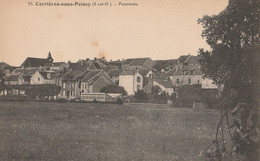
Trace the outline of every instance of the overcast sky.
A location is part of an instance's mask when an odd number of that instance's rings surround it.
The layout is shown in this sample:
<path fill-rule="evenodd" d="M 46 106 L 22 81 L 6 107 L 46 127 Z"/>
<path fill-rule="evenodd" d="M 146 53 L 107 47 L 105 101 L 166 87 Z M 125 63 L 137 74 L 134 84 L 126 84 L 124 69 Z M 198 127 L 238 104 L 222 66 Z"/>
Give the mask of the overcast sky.
<path fill-rule="evenodd" d="M 205 15 L 217 14 L 227 6 L 228 0 L 121 0 L 124 2 L 136 2 L 139 6 L 131 7 L 122 7 L 118 6 L 110 7 L 46 7 L 28 6 L 28 2 L 48 2 L 45 0 L 25 0 L 0 0 L 0 62 L 4 61 L 9 64 L 18 66 L 28 57 L 33 57 L 46 58 L 50 50 L 55 61 L 76 61 L 80 59 L 99 57 L 105 56 L 107 60 L 114 59 L 141 57 L 150 57 L 153 59 L 172 59 L 177 58 L 181 55 L 188 54 L 197 55 L 198 48 L 209 48 L 205 41 L 201 36 L 202 29 L 201 25 L 197 24 L 197 19 Z M 56 0 L 56 2 L 76 2 L 71 0 Z M 81 0 L 80 2 L 94 2 L 94 0 Z M 110 2 L 116 3 L 120 1 L 112 0 Z M 98 0 L 95 2 L 107 2 Z"/>

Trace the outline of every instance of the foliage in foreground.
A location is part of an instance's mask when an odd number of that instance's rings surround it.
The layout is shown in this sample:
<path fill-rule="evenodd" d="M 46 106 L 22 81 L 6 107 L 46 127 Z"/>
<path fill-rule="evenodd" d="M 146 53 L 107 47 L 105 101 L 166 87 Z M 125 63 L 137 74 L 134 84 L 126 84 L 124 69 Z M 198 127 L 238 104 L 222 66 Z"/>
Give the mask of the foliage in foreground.
<path fill-rule="evenodd" d="M 217 15 L 209 16 L 205 16 L 197 21 L 202 24 L 204 29 L 202 33 L 202 37 L 206 38 L 207 43 L 211 46 L 211 51 L 199 50 L 201 58 L 200 62 L 202 71 L 204 72 L 206 77 L 213 79 L 217 83 L 224 84 L 225 88 L 223 92 L 223 96 L 225 99 L 222 104 L 223 109 L 220 121 L 217 127 L 216 138 L 214 142 L 216 147 L 213 152 L 214 156 L 210 159 L 222 160 L 228 151 L 226 144 L 226 138 L 224 135 L 224 120 L 226 120 L 228 131 L 233 144 L 233 146 L 229 151 L 233 154 L 239 154 L 245 156 L 247 161 L 256 161 L 260 158 L 258 157 L 259 147 L 259 121 L 257 117 L 259 109 L 259 103 L 258 99 L 259 93 L 259 68 L 258 64 L 259 56 L 259 42 L 260 28 L 259 24 L 260 10 L 260 5 L 258 0 L 229 0 L 229 4 L 224 11 Z M 232 116 L 235 118 L 233 124 L 229 123 L 229 111 L 233 108 Z"/>

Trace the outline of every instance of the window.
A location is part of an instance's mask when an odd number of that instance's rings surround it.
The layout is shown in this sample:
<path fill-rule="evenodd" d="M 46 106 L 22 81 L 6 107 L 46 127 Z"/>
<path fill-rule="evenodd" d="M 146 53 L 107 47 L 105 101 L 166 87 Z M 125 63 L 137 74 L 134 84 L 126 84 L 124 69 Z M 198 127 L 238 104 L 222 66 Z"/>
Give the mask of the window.
<path fill-rule="evenodd" d="M 179 79 L 177 79 L 177 84 L 179 84 Z"/>
<path fill-rule="evenodd" d="M 188 84 L 191 84 L 191 79 L 188 79 Z"/>
<path fill-rule="evenodd" d="M 40 78 L 38 78 L 38 81 L 40 81 Z"/>
<path fill-rule="evenodd" d="M 200 84 L 200 80 L 198 80 L 197 83 Z"/>
<path fill-rule="evenodd" d="M 141 81 L 141 77 L 139 75 L 137 78 L 137 82 L 140 83 Z"/>
<path fill-rule="evenodd" d="M 141 89 L 140 85 L 137 85 L 137 90 L 141 90 Z"/>
<path fill-rule="evenodd" d="M 190 71 L 191 75 L 194 75 L 194 70 L 192 70 Z"/>
<path fill-rule="evenodd" d="M 73 95 L 73 91 L 71 91 L 71 97 Z"/>

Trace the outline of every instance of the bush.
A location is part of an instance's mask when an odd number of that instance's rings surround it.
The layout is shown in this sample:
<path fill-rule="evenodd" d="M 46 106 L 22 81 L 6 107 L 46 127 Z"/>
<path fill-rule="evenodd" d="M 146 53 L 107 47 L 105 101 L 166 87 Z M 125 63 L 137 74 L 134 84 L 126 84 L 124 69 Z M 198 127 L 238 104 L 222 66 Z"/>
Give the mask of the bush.
<path fill-rule="evenodd" d="M 128 94 L 127 93 L 126 91 L 123 87 L 116 85 L 108 85 L 106 86 L 102 88 L 101 88 L 100 92 L 103 93 L 120 93 L 124 96 Z"/>

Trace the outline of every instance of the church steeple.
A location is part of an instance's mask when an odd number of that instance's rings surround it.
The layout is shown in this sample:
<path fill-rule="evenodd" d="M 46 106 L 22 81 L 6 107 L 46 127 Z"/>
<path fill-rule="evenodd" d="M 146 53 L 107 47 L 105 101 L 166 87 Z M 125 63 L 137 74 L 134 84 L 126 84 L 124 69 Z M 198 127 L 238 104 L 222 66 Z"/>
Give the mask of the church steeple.
<path fill-rule="evenodd" d="M 49 53 L 47 59 L 49 62 L 53 62 L 53 59 L 50 52 Z"/>

